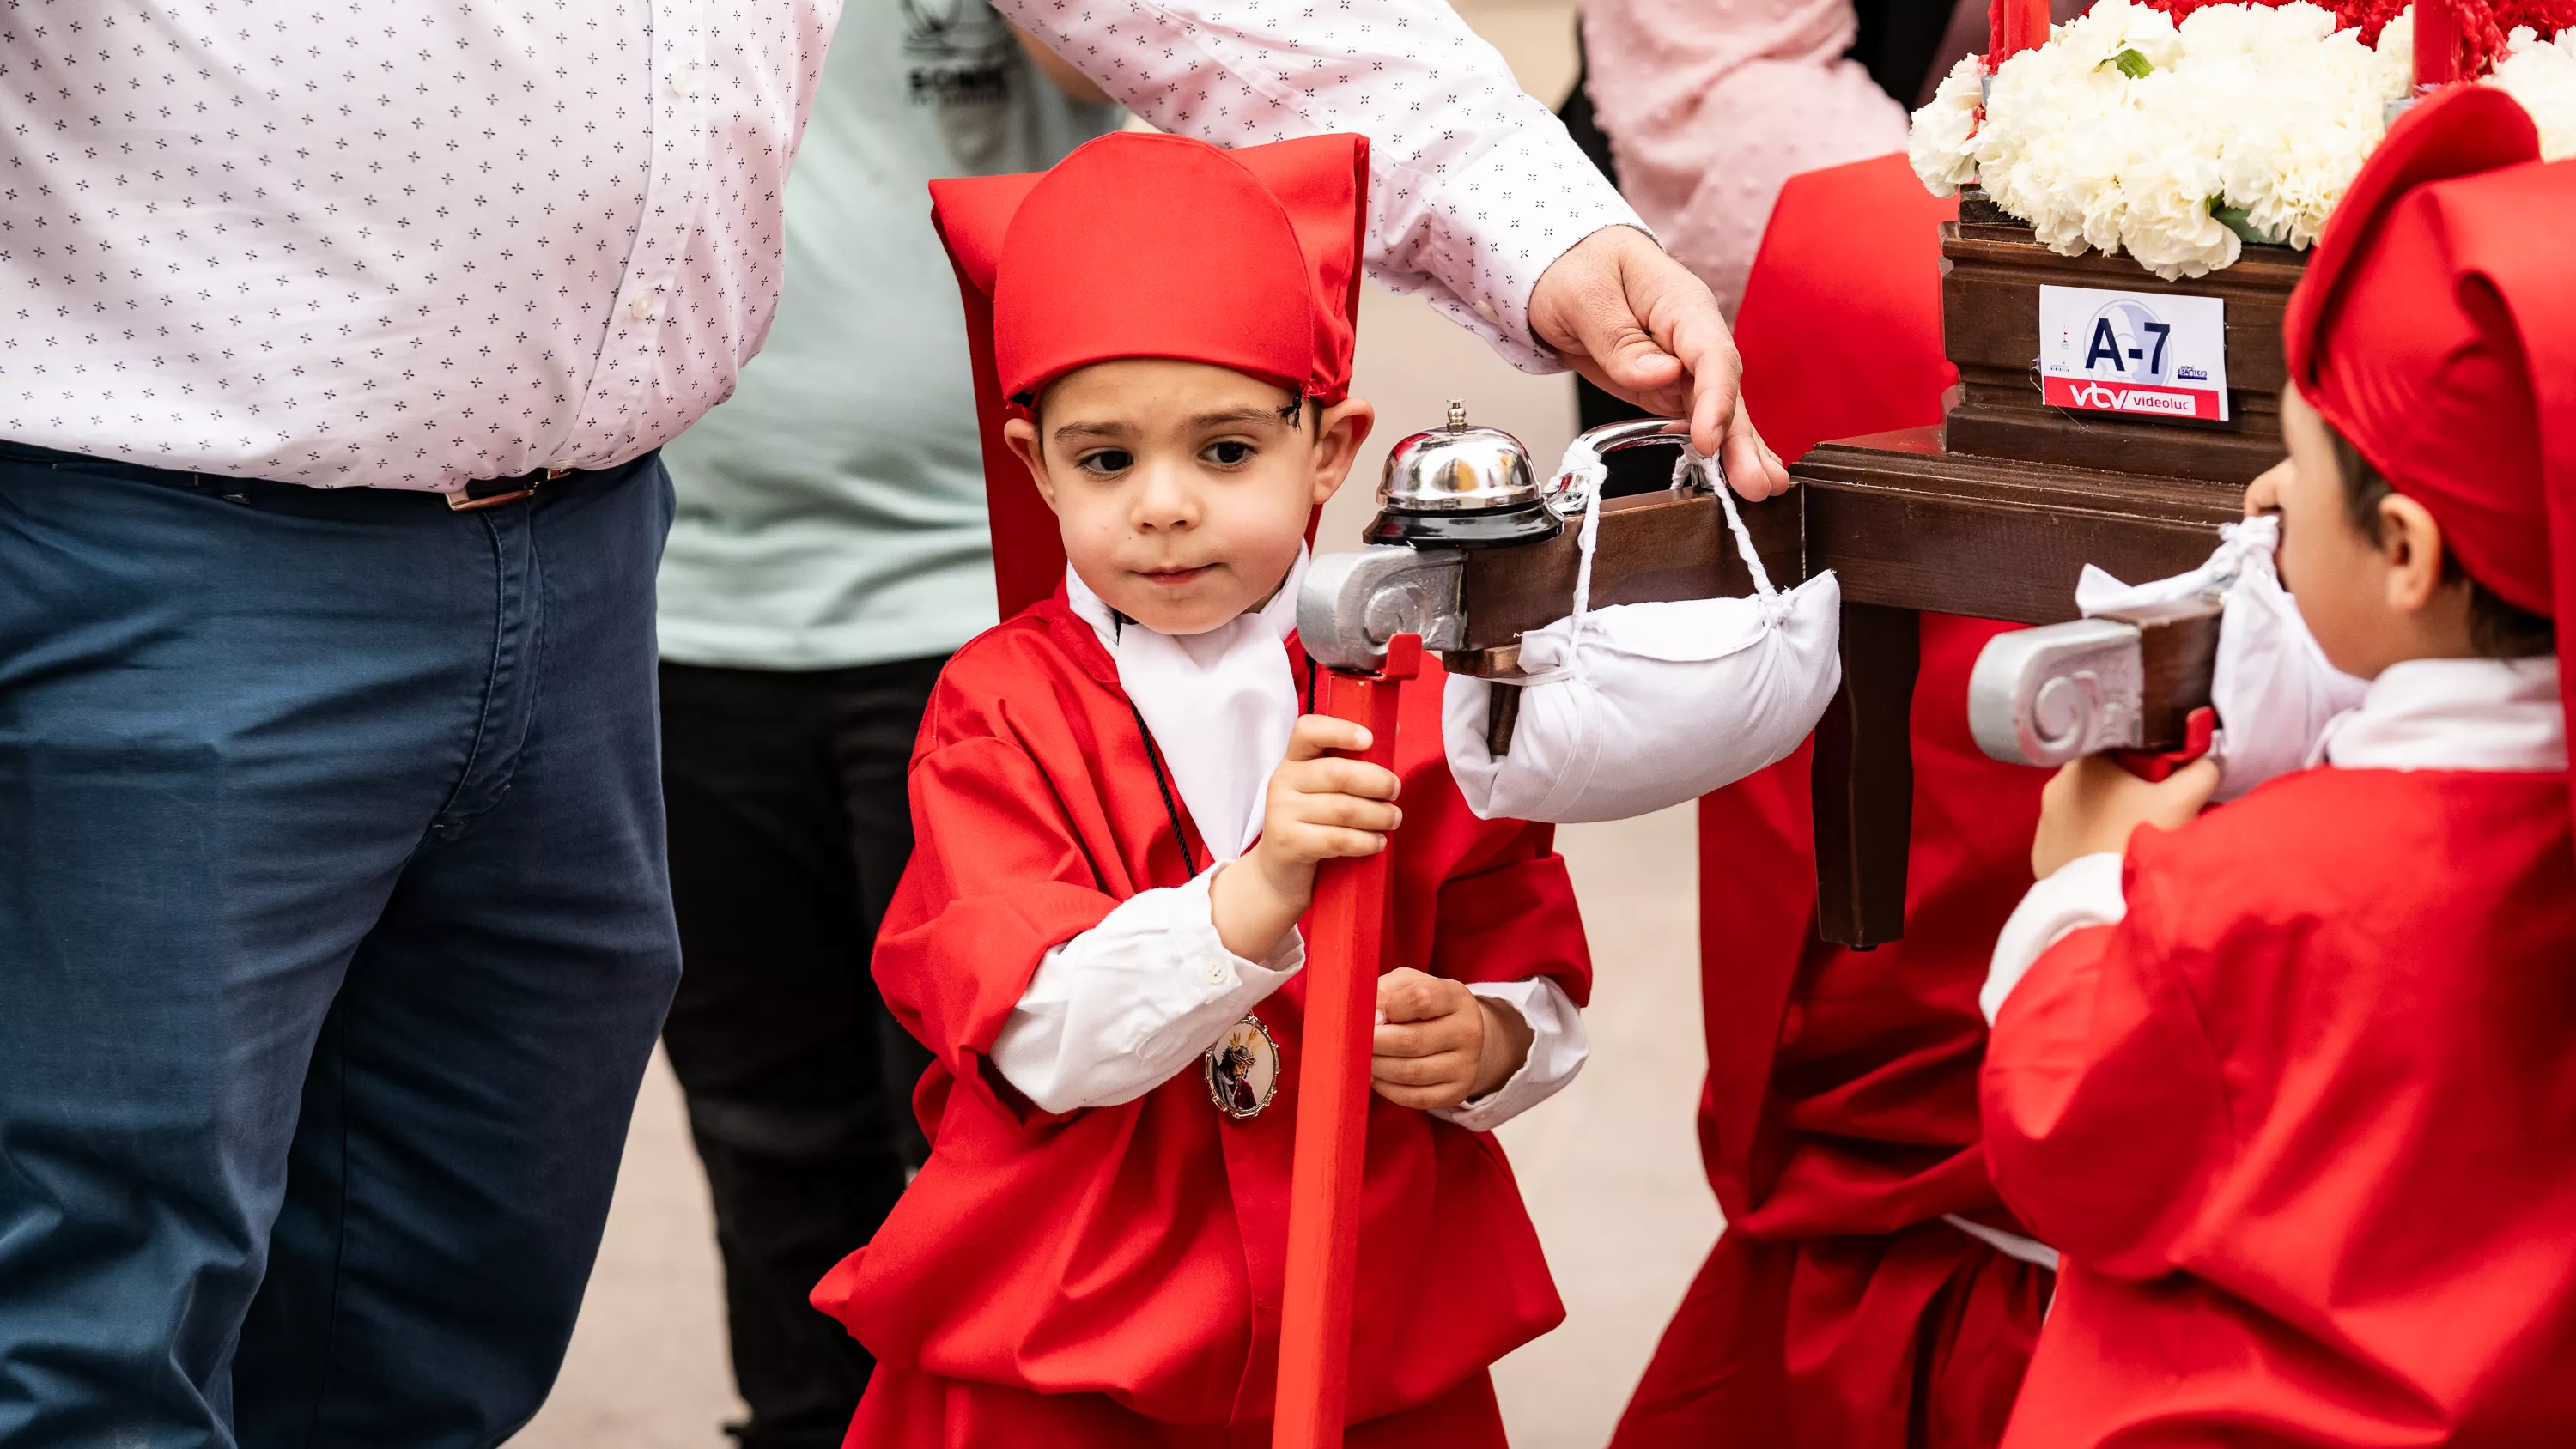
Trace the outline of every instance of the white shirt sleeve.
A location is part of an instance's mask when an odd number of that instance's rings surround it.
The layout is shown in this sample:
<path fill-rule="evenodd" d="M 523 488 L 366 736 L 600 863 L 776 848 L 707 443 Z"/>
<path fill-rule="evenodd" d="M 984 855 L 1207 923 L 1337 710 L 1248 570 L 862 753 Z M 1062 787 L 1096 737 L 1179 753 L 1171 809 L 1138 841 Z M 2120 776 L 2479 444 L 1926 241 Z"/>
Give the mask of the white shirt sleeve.
<path fill-rule="evenodd" d="M 987 1055 L 1006 1080 L 1043 1111 L 1059 1114 L 1136 1100 L 1196 1062 L 1235 1022 L 1304 967 L 1303 939 L 1293 928 L 1267 958 L 1255 963 L 1226 950 L 1213 925 L 1209 889 L 1215 866 L 1184 885 L 1141 892 L 1113 909 L 1097 926 L 1047 952 Z M 1504 1001 L 1518 1010 L 1534 1035 L 1523 1066 L 1494 1092 L 1435 1114 L 1472 1130 L 1489 1130 L 1557 1092 L 1579 1072 L 1589 1052 L 1580 1012 L 1554 980 L 1542 977 L 1513 982 L 1470 984 L 1470 992 Z"/>
<path fill-rule="evenodd" d="M 1143 891 L 1118 905 L 1096 926 L 1047 952 L 987 1055 L 1001 1075 L 1041 1110 L 1058 1114 L 1136 1100 L 1192 1064 L 1233 1024 L 1303 967 L 1305 950 L 1294 927 L 1263 961 L 1250 961 L 1226 950 L 1212 922 L 1209 888 L 1216 866 L 1181 886 Z"/>
<path fill-rule="evenodd" d="M 1555 1094 L 1574 1079 L 1588 1059 L 1588 1040 L 1579 1010 L 1553 978 L 1538 977 L 1509 982 L 1468 984 L 1472 994 L 1505 1002 L 1518 1011 L 1533 1033 L 1524 1064 L 1495 1091 L 1431 1114 L 1473 1131 L 1489 1131 Z"/>
<path fill-rule="evenodd" d="M 1644 226 L 1543 104 L 1521 90 L 1499 53 L 1438 0 L 1166 0 L 999 0 L 997 7 L 1144 119 L 1166 130 L 1236 147 L 1328 132 L 1364 133 L 1371 140 L 1367 270 L 1394 291 L 1421 293 L 1525 372 L 1558 372 L 1562 365 L 1531 337 L 1526 319 L 1530 295 L 1545 268 L 1584 237 L 1608 225 Z"/>
<path fill-rule="evenodd" d="M 2104 852 L 2078 857 L 2032 887 L 2008 919 L 1999 936 L 1978 1002 L 1989 1025 L 1995 1021 L 2006 999 L 2041 955 L 2065 936 L 2084 927 L 2120 922 L 2126 914 L 2122 883 L 2123 854 Z"/>

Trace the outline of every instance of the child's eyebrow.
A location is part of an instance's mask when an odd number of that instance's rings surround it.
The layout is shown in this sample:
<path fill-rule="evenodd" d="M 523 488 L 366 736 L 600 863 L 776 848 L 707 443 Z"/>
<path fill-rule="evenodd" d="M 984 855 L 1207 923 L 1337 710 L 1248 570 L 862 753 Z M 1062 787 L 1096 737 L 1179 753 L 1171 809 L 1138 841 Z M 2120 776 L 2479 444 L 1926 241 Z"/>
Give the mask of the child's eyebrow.
<path fill-rule="evenodd" d="M 1250 405 L 1194 415 L 1187 424 L 1190 431 L 1202 431 L 1215 428 L 1250 425 L 1280 426 L 1281 420 L 1278 411 Z M 1121 440 L 1131 435 L 1135 429 L 1123 422 L 1078 420 L 1063 424 L 1053 430 L 1051 435 L 1059 444 L 1068 445 L 1080 440 L 1093 439 Z"/>
<path fill-rule="evenodd" d="M 1190 420 L 1190 425 L 1194 430 L 1223 426 L 1245 424 L 1281 424 L 1279 410 L 1247 406 L 1197 415 Z"/>
<path fill-rule="evenodd" d="M 1130 430 L 1125 424 L 1107 421 L 1077 421 L 1064 424 L 1053 430 L 1052 436 L 1061 444 L 1068 444 L 1078 439 L 1089 438 L 1119 439 L 1127 436 Z"/>

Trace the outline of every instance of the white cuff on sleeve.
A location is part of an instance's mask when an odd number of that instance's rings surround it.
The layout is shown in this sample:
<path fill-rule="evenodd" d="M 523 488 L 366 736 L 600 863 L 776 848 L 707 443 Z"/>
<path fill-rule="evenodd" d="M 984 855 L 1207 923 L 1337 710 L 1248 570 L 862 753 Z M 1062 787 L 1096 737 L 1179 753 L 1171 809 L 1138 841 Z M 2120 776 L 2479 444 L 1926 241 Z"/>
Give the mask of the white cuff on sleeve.
<path fill-rule="evenodd" d="M 987 1055 L 1004 1078 L 1044 1112 L 1061 1113 L 1136 1100 L 1190 1065 L 1234 1023 L 1303 967 L 1303 940 L 1294 928 L 1258 963 L 1228 952 L 1213 925 L 1209 890 L 1214 866 L 1182 886 L 1147 890 L 1119 904 L 1096 926 L 1047 952 Z"/>
<path fill-rule="evenodd" d="M 1469 990 L 1477 996 L 1502 1001 L 1518 1011 L 1533 1033 L 1524 1064 L 1496 1090 L 1453 1107 L 1434 1111 L 1432 1115 L 1473 1131 L 1489 1131 L 1555 1094 L 1574 1079 L 1588 1058 L 1588 1040 L 1579 1010 L 1553 978 L 1540 977 L 1502 983 L 1470 983 Z"/>
<path fill-rule="evenodd" d="M 2126 916 L 2122 883 L 2123 855 L 2113 851 L 2080 856 L 2033 886 L 2009 918 L 1998 938 L 1978 1004 L 1990 1026 L 2009 995 L 2041 955 L 2070 932 L 2089 926 L 2116 923 Z"/>

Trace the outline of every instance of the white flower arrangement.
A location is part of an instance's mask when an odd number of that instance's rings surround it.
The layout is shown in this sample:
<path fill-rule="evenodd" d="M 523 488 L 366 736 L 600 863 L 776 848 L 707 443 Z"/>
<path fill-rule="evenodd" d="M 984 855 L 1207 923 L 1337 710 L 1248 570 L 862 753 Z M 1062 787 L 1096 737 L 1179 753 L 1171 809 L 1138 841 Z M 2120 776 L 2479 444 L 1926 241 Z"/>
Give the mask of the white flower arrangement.
<path fill-rule="evenodd" d="M 2168 281 L 2228 266 L 2248 240 L 2308 247 L 2385 130 L 2387 103 L 2407 95 L 2412 79 L 2411 12 L 2387 24 L 2373 48 L 2315 4 L 2216 4 L 2195 10 L 2181 22 L 2132 0 L 2101 0 L 2087 14 L 2054 30 L 2048 44 L 2009 57 L 1983 86 L 1980 57 L 1965 58 L 1914 117 L 1909 156 L 1916 174 L 1938 196 L 1975 181 L 2003 211 L 2030 223 L 2038 240 L 2063 255 L 2126 252 Z M 2491 79 L 2533 113 L 2550 159 L 2576 152 L 2576 30 L 2547 41 L 2518 29 Z"/>
<path fill-rule="evenodd" d="M 2535 120 L 2544 159 L 2556 160 L 2576 154 L 2576 31 L 2563 31 L 2551 41 L 2541 41 L 2530 28 L 2517 28 L 2508 35 L 2508 50 L 2489 76 L 2489 82 L 2513 96 Z"/>

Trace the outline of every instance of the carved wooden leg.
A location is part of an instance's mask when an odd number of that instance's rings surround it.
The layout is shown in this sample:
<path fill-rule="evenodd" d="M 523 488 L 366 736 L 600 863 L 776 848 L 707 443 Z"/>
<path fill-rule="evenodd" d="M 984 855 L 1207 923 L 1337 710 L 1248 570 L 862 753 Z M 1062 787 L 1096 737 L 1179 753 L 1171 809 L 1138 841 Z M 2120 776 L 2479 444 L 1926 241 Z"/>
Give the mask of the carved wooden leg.
<path fill-rule="evenodd" d="M 1919 614 L 1912 609 L 1847 602 L 1842 605 L 1840 646 L 1844 684 L 1816 730 L 1812 784 L 1818 879 L 1818 930 L 1826 940 L 1865 950 L 1900 938 L 1903 930 L 1913 781 L 1909 726 L 1913 691 L 1919 663 Z"/>

